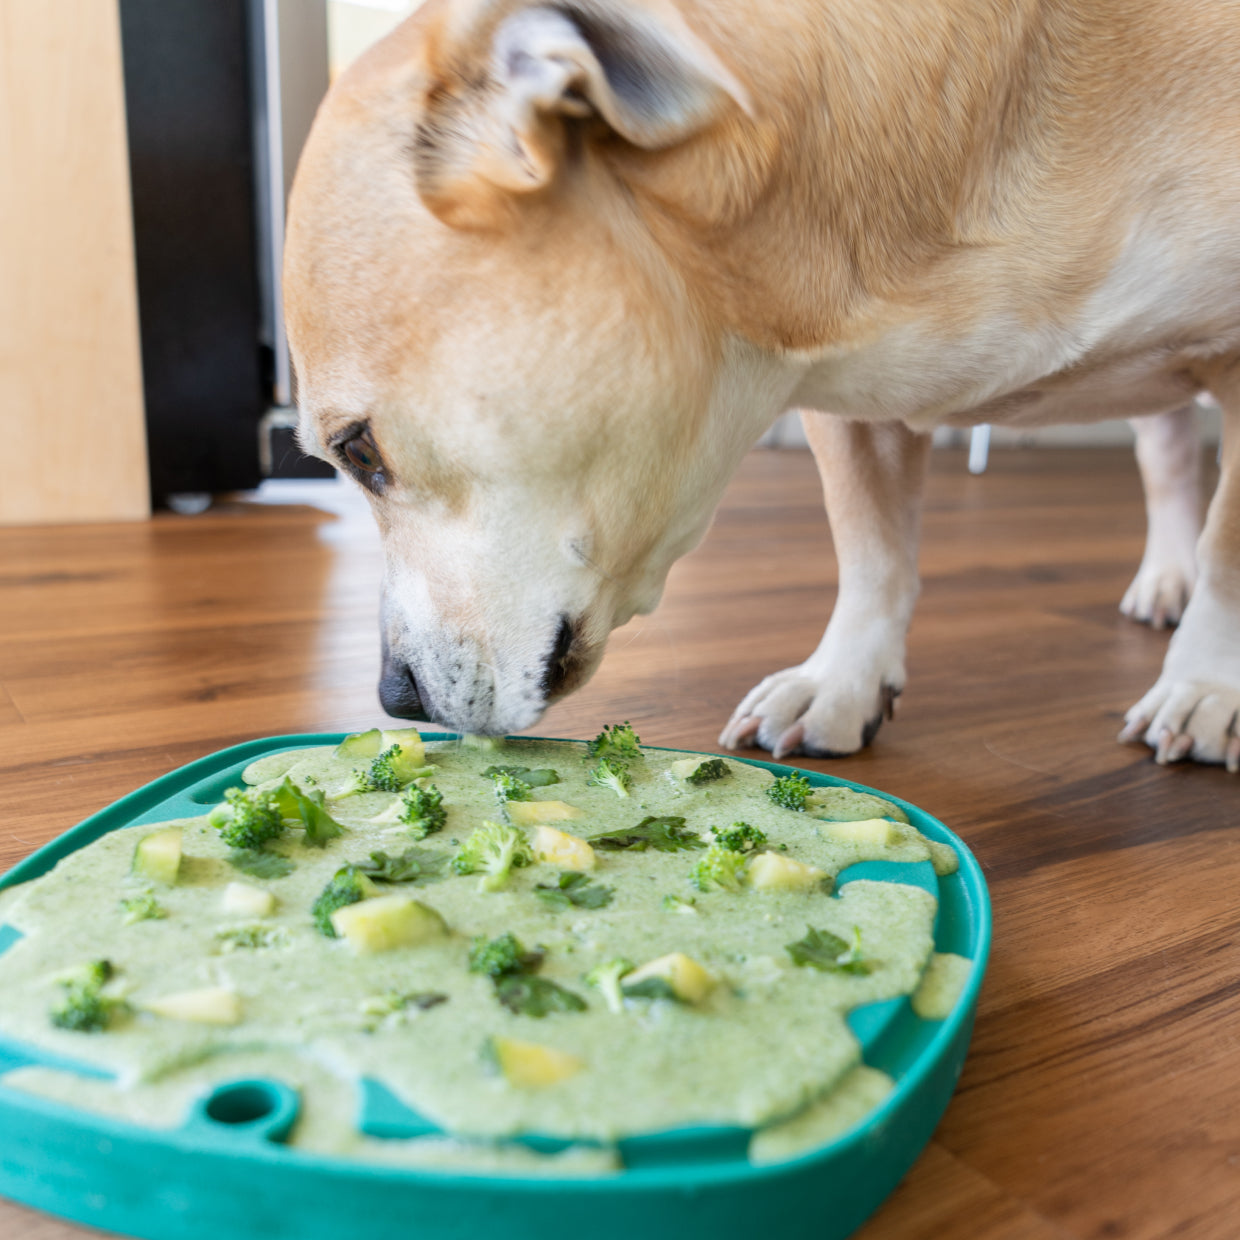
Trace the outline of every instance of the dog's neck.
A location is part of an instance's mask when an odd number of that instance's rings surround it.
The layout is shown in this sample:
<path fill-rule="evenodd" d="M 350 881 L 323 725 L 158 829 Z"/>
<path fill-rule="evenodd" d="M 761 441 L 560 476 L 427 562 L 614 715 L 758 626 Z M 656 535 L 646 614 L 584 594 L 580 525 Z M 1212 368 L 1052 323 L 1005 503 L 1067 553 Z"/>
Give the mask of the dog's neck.
<path fill-rule="evenodd" d="M 1063 72 L 1047 6 L 995 4 L 992 0 L 925 0 L 900 6 L 898 22 L 885 0 L 815 6 L 789 5 L 786 15 L 764 11 L 763 60 L 737 64 L 755 101 L 754 117 L 738 116 L 721 130 L 659 156 L 616 160 L 662 247 L 704 293 L 726 328 L 767 348 L 801 350 L 845 342 L 882 326 L 893 304 L 907 303 L 936 261 L 1006 227 L 1012 204 L 996 199 L 997 188 L 1022 184 L 1005 164 L 1035 165 L 1047 140 L 1037 132 L 1058 106 L 1056 86 Z M 743 3 L 694 3 L 690 18 L 715 46 L 727 46 L 721 31 L 744 26 L 751 17 Z"/>

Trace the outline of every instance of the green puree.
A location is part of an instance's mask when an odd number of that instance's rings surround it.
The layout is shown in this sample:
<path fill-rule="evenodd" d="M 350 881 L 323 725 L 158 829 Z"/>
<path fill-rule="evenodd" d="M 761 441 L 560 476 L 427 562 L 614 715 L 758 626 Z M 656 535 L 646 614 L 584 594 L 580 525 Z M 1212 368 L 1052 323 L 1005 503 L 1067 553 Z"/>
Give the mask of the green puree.
<path fill-rule="evenodd" d="M 956 859 L 905 823 L 893 822 L 887 843 L 834 839 L 812 800 L 801 813 L 771 803 L 768 772 L 729 760 L 725 778 L 694 785 L 669 770 L 682 754 L 650 751 L 631 766 L 631 796 L 589 784 L 583 744 L 515 741 L 483 751 L 444 741 L 426 746 L 447 815 L 444 829 L 415 842 L 396 819 L 397 794 L 377 792 L 337 799 L 366 761 L 338 759 L 328 747 L 273 755 L 247 769 L 247 782 L 274 787 L 287 774 L 306 790 L 319 789 L 347 833 L 316 849 L 291 830 L 267 847 L 295 863 L 287 876 L 256 880 L 233 869 L 218 830 L 203 817 L 181 820 L 183 857 L 176 885 L 148 884 L 130 874 L 135 844 L 161 827 L 148 824 L 111 833 L 3 899 L 2 918 L 25 936 L 0 957 L 0 1034 L 111 1070 L 119 1081 L 73 1092 L 55 1072 L 35 1068 L 6 1081 L 148 1123 L 176 1124 L 192 1094 L 214 1082 L 267 1071 L 302 1088 L 304 1116 L 292 1142 L 309 1148 L 428 1164 L 457 1165 L 458 1144 L 362 1141 L 356 1134 L 355 1080 L 374 1078 L 455 1138 L 492 1140 L 524 1132 L 598 1141 L 697 1124 L 775 1125 L 803 1112 L 808 1142 L 882 1098 L 873 1076 L 856 1076 L 861 1055 L 843 1017 L 852 1007 L 915 992 L 931 957 L 935 900 L 916 886 L 858 880 L 831 897 L 828 884 L 797 890 L 697 891 L 687 877 L 705 851 L 599 850 L 591 879 L 612 889 L 612 901 L 595 908 L 537 898 L 535 886 L 556 884 L 562 867 L 542 862 L 516 869 L 500 891 L 480 891 L 479 876 L 452 873 L 379 887 L 379 896 L 408 895 L 438 911 L 452 932 L 444 938 L 366 955 L 316 931 L 309 909 L 339 866 L 415 846 L 450 860 L 475 826 L 504 817 L 483 769 L 496 764 L 555 769 L 560 782 L 532 789 L 533 801 L 565 801 L 583 816 L 550 824 L 574 836 L 621 835 L 648 816 L 677 815 L 696 836 L 741 820 L 767 834 L 766 850 L 834 874 L 861 859 L 930 860 L 945 873 Z M 546 953 L 537 975 L 573 992 L 587 1007 L 534 1018 L 502 1006 L 491 978 L 468 971 L 471 941 L 510 933 Z M 684 953 L 715 978 L 714 988 L 697 1004 L 656 997 L 628 998 L 617 1013 L 583 976 L 601 962 L 624 956 L 637 965 L 674 952 Z M 64 989 L 58 974 L 103 956 L 117 967 L 108 991 L 131 1006 L 103 1033 L 55 1029 L 48 1016 Z M 574 1057 L 581 1069 L 549 1085 L 518 1084 L 496 1071 L 492 1037 L 529 1043 Z M 157 1016 L 145 1007 L 167 996 L 214 986 L 235 992 L 241 1012 L 237 1023 L 225 1026 Z M 869 970 L 798 967 L 787 949 L 813 928 L 846 941 Z M 272 892 L 275 911 L 260 918 L 225 913 L 221 896 L 231 881 Z M 165 915 L 126 924 L 120 901 L 151 888 Z M 394 993 L 447 995 L 447 1001 L 385 1014 L 377 998 Z M 491 1145 L 488 1167 L 532 1170 L 526 1152 Z M 264 946 L 241 948 L 220 933 L 257 926 Z M 812 1119 L 839 1083 L 847 1085 L 829 1119 Z M 795 1129 L 785 1127 L 778 1148 L 795 1146 Z M 601 1154 L 581 1165 L 588 1172 L 609 1164 Z"/>

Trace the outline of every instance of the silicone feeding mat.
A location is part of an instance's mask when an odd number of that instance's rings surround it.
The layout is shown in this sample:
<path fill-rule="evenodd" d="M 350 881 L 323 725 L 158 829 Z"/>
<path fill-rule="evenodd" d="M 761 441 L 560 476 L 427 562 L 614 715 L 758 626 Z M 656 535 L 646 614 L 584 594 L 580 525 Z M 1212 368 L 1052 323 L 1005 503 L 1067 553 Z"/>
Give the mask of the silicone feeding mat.
<path fill-rule="evenodd" d="M 747 1159 L 748 1129 L 692 1129 L 621 1140 L 622 1171 L 561 1177 L 401 1167 L 307 1153 L 283 1144 L 298 1119 L 298 1092 L 276 1079 L 241 1079 L 218 1084 L 192 1105 L 178 1128 L 146 1127 L 46 1099 L 3 1083 L 6 1073 L 34 1064 L 99 1077 L 98 1070 L 0 1037 L 0 1194 L 68 1219 L 148 1240 L 397 1240 L 500 1235 L 506 1240 L 605 1239 L 641 1235 L 644 1240 L 703 1235 L 745 1236 L 775 1229 L 780 1236 L 841 1240 L 862 1224 L 900 1180 L 928 1141 L 950 1098 L 966 1055 L 991 938 L 989 899 L 980 869 L 966 846 L 937 819 L 887 793 L 799 769 L 814 787 L 847 787 L 894 800 L 923 835 L 955 849 L 960 865 L 953 875 L 937 876 L 929 862 L 863 861 L 839 873 L 835 890 L 858 878 L 918 885 L 938 897 L 934 950 L 967 957 L 972 963 L 963 992 L 946 1020 L 919 1019 L 906 996 L 852 1010 L 847 1021 L 861 1044 L 864 1063 L 893 1077 L 896 1089 L 874 1110 L 844 1135 L 791 1161 L 756 1166 Z M 0 878 L 0 890 L 36 878 L 73 852 L 118 828 L 203 814 L 252 761 L 278 751 L 337 744 L 344 734 L 307 734 L 261 739 L 218 752 L 171 772 L 88 818 Z M 361 1080 L 356 1101 L 358 1129 L 370 1138 L 397 1139 L 428 1135 L 429 1125 L 376 1083 Z M 783 776 L 796 768 L 726 756 Z M 0 920 L 0 953 L 21 936 Z M 455 737 L 425 732 L 428 742 Z"/>

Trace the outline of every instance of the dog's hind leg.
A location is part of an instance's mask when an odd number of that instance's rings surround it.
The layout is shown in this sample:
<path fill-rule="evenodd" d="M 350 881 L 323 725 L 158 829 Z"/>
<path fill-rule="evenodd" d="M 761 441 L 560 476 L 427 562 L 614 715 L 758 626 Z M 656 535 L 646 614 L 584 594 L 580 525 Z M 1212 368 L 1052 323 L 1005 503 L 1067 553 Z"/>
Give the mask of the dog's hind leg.
<path fill-rule="evenodd" d="M 1146 545 L 1141 564 L 1119 607 L 1123 614 L 1157 629 L 1179 622 L 1196 580 L 1196 545 L 1201 529 L 1201 458 L 1194 406 L 1190 404 L 1172 412 L 1129 419 L 1136 434 L 1136 454 L 1144 487 L 1147 517 Z"/>
<path fill-rule="evenodd" d="M 806 411 L 801 416 L 822 477 L 824 496 L 839 567 L 839 590 L 832 616 L 818 648 L 804 663 L 767 676 L 740 704 L 719 739 L 726 748 L 757 744 L 779 757 L 796 751 L 812 756 L 841 756 L 868 745 L 905 685 L 905 639 L 919 587 L 917 565 L 921 501 L 930 436 L 914 433 L 899 423 L 869 424 Z"/>
<path fill-rule="evenodd" d="M 1160 677 L 1151 690 L 1127 714 L 1120 740 L 1142 739 L 1155 750 L 1160 764 L 1190 757 L 1201 762 L 1226 764 L 1228 771 L 1240 772 L 1240 358 L 1205 375 L 1209 387 L 1222 406 L 1224 439 L 1220 478 L 1197 549 L 1198 581 L 1169 646 Z"/>

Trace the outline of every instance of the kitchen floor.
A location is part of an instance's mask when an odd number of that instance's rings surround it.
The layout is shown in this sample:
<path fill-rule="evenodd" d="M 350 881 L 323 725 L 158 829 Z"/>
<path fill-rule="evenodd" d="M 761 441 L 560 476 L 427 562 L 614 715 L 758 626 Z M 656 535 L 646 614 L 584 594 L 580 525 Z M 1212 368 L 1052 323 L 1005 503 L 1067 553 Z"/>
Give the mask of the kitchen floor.
<path fill-rule="evenodd" d="M 1115 608 L 1140 558 L 1144 531 L 1140 489 L 1131 453 L 1118 449 L 997 451 L 985 476 L 969 476 L 961 451 L 936 452 L 924 526 L 924 590 L 910 640 L 908 691 L 868 752 L 846 760 L 802 763 L 899 794 L 944 819 L 975 851 L 991 884 L 996 938 L 972 1047 L 958 1091 L 931 1145 L 891 1199 L 859 1234 L 865 1240 L 1236 1239 L 1240 1212 L 1240 781 L 1215 768 L 1157 768 L 1144 748 L 1114 743 L 1124 710 L 1155 680 L 1168 637 L 1122 619 Z M 147 524 L 0 530 L 0 871 L 120 794 L 202 754 L 262 734 L 358 729 L 379 721 L 377 595 L 382 556 L 365 505 L 341 484 L 286 484 L 269 496 L 232 498 L 197 518 L 163 514 Z M 709 750 L 735 704 L 762 675 L 804 659 L 817 641 L 834 596 L 835 570 L 813 461 L 802 451 L 766 451 L 746 459 L 703 546 L 676 567 L 659 611 L 618 631 L 601 670 L 584 690 L 550 711 L 538 729 L 550 736 L 591 736 L 606 721 L 630 719 L 647 743 Z M 0 1202 L 3 1240 L 66 1240 L 94 1233 Z"/>

